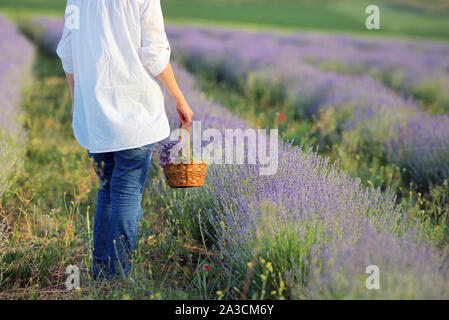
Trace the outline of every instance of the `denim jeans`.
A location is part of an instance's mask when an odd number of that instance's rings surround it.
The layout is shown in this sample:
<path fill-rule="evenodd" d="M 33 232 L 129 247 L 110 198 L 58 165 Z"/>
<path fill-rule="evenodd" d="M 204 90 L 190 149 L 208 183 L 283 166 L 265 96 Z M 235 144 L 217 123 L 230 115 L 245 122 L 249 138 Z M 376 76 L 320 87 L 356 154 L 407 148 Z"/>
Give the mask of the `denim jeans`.
<path fill-rule="evenodd" d="M 95 170 L 100 179 L 101 188 L 99 189 L 94 220 L 94 244 L 92 270 L 94 279 L 104 278 L 110 279 L 120 275 L 128 276 L 131 266 L 131 260 L 138 227 L 138 223 L 142 215 L 141 201 L 151 160 L 153 143 L 144 147 L 108 153 L 89 153 L 89 157 L 93 157 Z"/>

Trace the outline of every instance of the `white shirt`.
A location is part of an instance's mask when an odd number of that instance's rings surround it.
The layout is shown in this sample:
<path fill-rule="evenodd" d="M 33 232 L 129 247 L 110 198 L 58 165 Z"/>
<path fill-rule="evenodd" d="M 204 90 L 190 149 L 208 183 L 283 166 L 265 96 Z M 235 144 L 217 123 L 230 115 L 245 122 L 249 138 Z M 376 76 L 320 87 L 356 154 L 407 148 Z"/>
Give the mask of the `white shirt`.
<path fill-rule="evenodd" d="M 169 62 L 171 50 L 165 31 L 160 0 L 68 0 L 63 34 L 56 51 L 62 62 L 64 71 L 75 76 L 73 129 L 75 137 L 81 146 L 93 153 L 110 152 L 136 148 L 168 138 L 170 130 L 164 107 L 164 90 L 156 76 L 163 71 Z"/>

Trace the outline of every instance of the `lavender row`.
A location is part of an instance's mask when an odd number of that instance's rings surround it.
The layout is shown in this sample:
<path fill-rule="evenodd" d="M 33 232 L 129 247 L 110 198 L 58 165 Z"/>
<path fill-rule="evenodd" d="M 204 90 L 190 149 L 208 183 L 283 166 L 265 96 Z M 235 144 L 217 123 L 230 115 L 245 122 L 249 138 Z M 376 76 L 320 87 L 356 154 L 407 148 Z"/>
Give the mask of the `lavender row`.
<path fill-rule="evenodd" d="M 25 79 L 24 75 L 30 71 L 30 67 L 33 60 L 34 52 L 33 46 L 29 42 L 20 32 L 13 23 L 9 21 L 4 17 L 0 15 L 0 99 L 1 103 L 0 114 L 0 127 L 2 131 L 15 133 L 21 130 L 16 118 L 20 109 L 18 105 L 21 97 L 21 85 Z"/>
<path fill-rule="evenodd" d="M 308 297 L 324 298 L 337 289 L 342 291 L 349 297 L 355 297 L 358 291 L 363 297 L 390 298 L 402 296 L 417 298 L 449 297 L 448 269 L 439 253 L 428 241 L 420 240 L 424 235 L 418 226 L 407 224 L 406 213 L 396 205 L 395 196 L 389 192 L 383 193 L 379 190 L 362 188 L 360 181 L 352 178 L 334 164 L 312 152 L 305 152 L 299 148 L 279 142 L 279 171 L 273 176 L 260 176 L 258 165 L 214 165 L 209 167 L 205 187 L 174 195 L 183 198 L 182 202 L 174 201 L 170 210 L 181 212 L 178 219 L 187 219 L 200 213 L 203 225 L 208 226 L 215 247 L 224 256 L 216 261 L 229 275 L 235 286 L 242 287 L 249 261 L 254 261 L 260 265 L 267 265 L 256 258 L 262 257 L 271 263 L 275 271 L 270 276 L 270 288 L 278 273 L 291 290 L 293 297 L 298 292 L 307 292 Z M 191 104 L 197 120 L 201 120 L 203 128 L 215 128 L 221 130 L 228 128 L 247 128 L 246 123 L 227 111 L 224 107 L 209 101 L 194 85 L 194 77 L 175 65 L 175 72 L 187 99 Z M 365 263 L 376 264 L 392 279 L 377 296 L 370 291 L 358 289 L 365 281 L 360 282 L 360 273 L 364 273 Z M 173 100 L 167 96 L 167 111 L 174 126 L 176 122 Z M 260 269 L 255 269 L 253 286 L 257 293 L 260 278 Z M 345 249 L 343 253 L 332 249 L 342 244 Z M 331 269 L 335 262 L 339 263 L 338 268 Z M 422 287 L 415 291 L 413 286 L 418 284 Z M 166 189 L 161 181 L 161 193 Z M 333 272 L 333 278 L 328 279 L 331 275 L 326 272 Z M 227 297 L 233 297 L 233 293 L 229 292 Z M 172 191 L 166 191 L 169 198 Z M 329 269 L 317 267 L 322 265 Z"/>
<path fill-rule="evenodd" d="M 229 30 L 210 27 L 178 27 L 170 26 L 167 31 L 175 53 L 190 66 L 202 66 L 219 72 L 224 81 L 232 82 L 239 78 L 252 79 L 247 75 L 254 75 L 265 80 L 267 85 L 275 84 L 281 86 L 296 115 L 302 117 L 319 112 L 325 114 L 330 112 L 337 116 L 336 122 L 343 132 L 357 130 L 359 135 L 374 145 L 380 145 L 387 158 L 394 163 L 409 169 L 413 181 L 419 184 L 439 183 L 449 176 L 449 115 L 428 116 L 413 99 L 407 99 L 369 76 L 352 76 L 323 71 L 303 61 L 304 57 L 311 53 L 298 44 L 298 35 L 290 36 L 283 36 L 268 32 L 256 32 Z M 442 44 L 435 52 L 435 65 L 440 66 L 448 62 L 440 57 L 445 48 Z M 330 43 L 345 43 L 342 36 Z M 429 64 L 430 72 L 439 70 L 433 64 Z M 337 48 L 330 46 L 327 52 L 338 52 Z M 307 38 L 311 43 L 313 38 L 310 34 Z M 310 43 L 305 41 L 304 48 Z M 399 66 L 407 67 L 404 63 Z M 381 43 L 385 46 L 389 42 Z M 314 43 L 321 42 L 315 39 Z"/>
<path fill-rule="evenodd" d="M 22 90 L 22 85 L 24 81 L 29 75 L 34 54 L 34 48 L 21 34 L 17 29 L 14 24 L 0 14 L 0 169 L 0 200 L 5 192 L 7 192 L 11 184 L 11 179 L 20 167 L 20 151 L 23 140 L 23 134 L 18 120 Z"/>
<path fill-rule="evenodd" d="M 444 110 L 449 110 L 449 52 L 449 45 L 438 42 L 365 38 L 351 36 L 318 34 L 299 32 L 288 34 L 269 32 L 248 32 L 237 30 L 214 28 L 170 27 L 168 31 L 170 36 L 179 39 L 183 45 L 190 43 L 189 49 L 197 44 L 205 36 L 218 54 L 222 54 L 220 47 L 227 48 L 226 56 L 232 51 L 235 57 L 239 56 L 246 60 L 251 60 L 253 68 L 264 64 L 275 65 L 282 61 L 291 65 L 302 64 L 306 62 L 329 69 L 354 74 L 368 74 L 382 80 L 389 85 L 404 92 L 424 99 L 425 102 L 439 105 Z"/>
<path fill-rule="evenodd" d="M 285 39 L 277 39 L 280 45 L 286 42 L 296 46 L 296 50 L 300 53 L 301 59 L 328 69 L 355 74 L 369 74 L 407 95 L 412 95 L 427 104 L 433 104 L 437 106 L 429 106 L 445 112 L 449 111 L 449 58 L 449 45 L 440 42 L 403 40 L 399 39 L 385 39 L 361 38 L 345 36 L 301 33 L 297 33 Z"/>
<path fill-rule="evenodd" d="M 31 22 L 27 21 L 23 22 L 21 26 L 24 32 L 26 33 L 48 52 L 48 54 L 54 57 L 57 57 L 56 51 L 60 38 L 60 33 L 64 25 L 64 21 L 58 18 L 38 17 L 34 17 Z"/>

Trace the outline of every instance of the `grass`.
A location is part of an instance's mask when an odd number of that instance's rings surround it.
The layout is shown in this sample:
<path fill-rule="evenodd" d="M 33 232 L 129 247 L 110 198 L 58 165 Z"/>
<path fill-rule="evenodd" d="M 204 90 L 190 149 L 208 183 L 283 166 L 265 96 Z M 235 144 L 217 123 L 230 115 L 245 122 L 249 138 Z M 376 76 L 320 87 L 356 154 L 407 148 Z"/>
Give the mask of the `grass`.
<path fill-rule="evenodd" d="M 211 23 L 239 27 L 264 28 L 290 30 L 314 30 L 330 32 L 348 32 L 367 35 L 422 37 L 445 40 L 449 40 L 449 10 L 432 10 L 416 9 L 416 6 L 394 5 L 386 1 L 381 1 L 379 5 L 381 10 L 381 30 L 370 31 L 365 29 L 365 9 L 367 5 L 372 3 L 366 0 L 356 1 L 352 0 L 336 1 L 325 0 L 311 1 L 307 0 L 299 1 L 292 0 L 270 1 L 262 0 L 258 1 L 254 0 L 227 1 L 221 0 L 208 1 L 202 0 L 193 0 L 188 3 L 183 0 L 168 0 L 163 2 L 163 10 L 167 21 L 184 24 L 197 23 Z M 65 7 L 65 1 L 59 0 L 0 0 L 0 10 L 15 19 L 28 15 L 43 14 L 61 16 Z"/>

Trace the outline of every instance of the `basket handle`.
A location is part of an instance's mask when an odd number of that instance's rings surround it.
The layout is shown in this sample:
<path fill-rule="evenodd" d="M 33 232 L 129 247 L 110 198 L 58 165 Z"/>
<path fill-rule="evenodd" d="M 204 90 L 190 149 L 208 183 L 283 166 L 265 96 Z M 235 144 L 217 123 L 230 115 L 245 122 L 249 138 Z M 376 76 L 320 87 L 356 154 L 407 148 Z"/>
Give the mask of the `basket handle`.
<path fill-rule="evenodd" d="M 190 154 L 190 142 L 189 125 L 187 124 L 185 124 L 185 127 L 187 132 L 187 136 L 186 140 L 187 144 L 187 159 L 188 163 L 191 163 Z M 182 130 L 180 133 L 180 141 L 182 141 Z M 181 121 L 180 129 L 182 129 L 184 124 Z"/>

